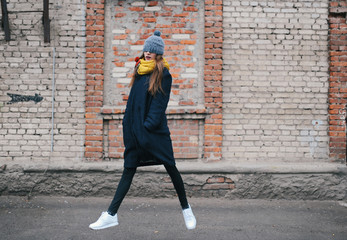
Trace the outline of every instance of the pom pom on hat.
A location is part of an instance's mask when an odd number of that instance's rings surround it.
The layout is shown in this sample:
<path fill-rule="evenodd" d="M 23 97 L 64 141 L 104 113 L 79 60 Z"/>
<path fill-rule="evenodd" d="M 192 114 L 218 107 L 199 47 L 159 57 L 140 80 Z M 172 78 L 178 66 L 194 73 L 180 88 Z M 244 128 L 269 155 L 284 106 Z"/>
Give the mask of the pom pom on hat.
<path fill-rule="evenodd" d="M 149 52 L 158 54 L 162 55 L 164 53 L 164 49 L 165 45 L 163 39 L 159 36 L 161 36 L 161 32 L 158 30 L 156 30 L 153 35 L 146 39 L 143 49 L 143 52 Z"/>
<path fill-rule="evenodd" d="M 153 35 L 157 36 L 161 36 L 161 32 L 159 30 L 155 30 L 154 34 Z"/>

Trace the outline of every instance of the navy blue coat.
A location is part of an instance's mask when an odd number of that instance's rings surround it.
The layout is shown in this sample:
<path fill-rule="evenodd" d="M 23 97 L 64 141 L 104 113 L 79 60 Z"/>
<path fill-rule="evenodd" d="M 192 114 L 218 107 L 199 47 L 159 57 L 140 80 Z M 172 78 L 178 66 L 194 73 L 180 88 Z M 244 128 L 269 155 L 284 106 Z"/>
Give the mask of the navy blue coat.
<path fill-rule="evenodd" d="M 168 70 L 164 68 L 163 72 L 162 87 L 164 91 L 158 91 L 153 97 L 148 91 L 150 74 L 142 75 L 136 75 L 136 77 L 130 92 L 123 120 L 123 139 L 125 147 L 124 158 L 124 167 L 128 168 L 141 166 L 162 164 L 175 165 L 175 162 L 169 128 L 167 125 L 167 120 L 165 112 L 169 101 L 172 82 L 172 77 Z"/>

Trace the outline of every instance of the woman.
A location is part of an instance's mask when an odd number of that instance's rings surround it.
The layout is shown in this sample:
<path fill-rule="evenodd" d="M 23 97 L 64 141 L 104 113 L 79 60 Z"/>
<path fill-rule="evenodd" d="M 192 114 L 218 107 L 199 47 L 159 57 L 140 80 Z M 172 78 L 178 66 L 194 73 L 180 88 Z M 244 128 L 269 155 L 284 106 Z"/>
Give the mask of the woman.
<path fill-rule="evenodd" d="M 196 220 L 191 208 L 187 201 L 184 184 L 180 174 L 175 165 L 171 140 L 165 112 L 169 101 L 172 81 L 172 78 L 169 72 L 169 65 L 163 57 L 164 49 L 164 42 L 159 31 L 155 31 L 153 35 L 146 39 L 141 57 L 136 59 L 136 63 L 133 76 L 130 84 L 131 88 L 123 120 L 123 139 L 125 147 L 124 158 L 124 168 L 122 176 L 113 199 L 107 211 L 102 213 L 96 222 L 89 225 L 90 228 L 95 230 L 102 229 L 118 225 L 118 217 L 117 213 L 121 203 L 130 188 L 132 180 L 136 172 L 137 167 L 143 166 L 163 164 L 173 183 L 179 198 L 186 226 L 189 230 L 196 228 Z"/>

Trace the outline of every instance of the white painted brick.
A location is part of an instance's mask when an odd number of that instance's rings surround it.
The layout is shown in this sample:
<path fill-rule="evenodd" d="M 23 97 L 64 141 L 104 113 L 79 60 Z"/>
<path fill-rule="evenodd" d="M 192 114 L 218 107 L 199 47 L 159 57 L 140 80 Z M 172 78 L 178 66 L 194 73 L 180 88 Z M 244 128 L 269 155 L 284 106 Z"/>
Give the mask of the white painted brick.
<path fill-rule="evenodd" d="M 146 4 L 146 2 L 142 1 L 136 1 L 132 3 L 131 2 L 131 6 L 139 6 L 139 7 L 147 5 Z"/>
<path fill-rule="evenodd" d="M 131 80 L 130 78 L 117 78 L 117 81 L 118 83 L 129 84 Z"/>
<path fill-rule="evenodd" d="M 197 78 L 198 76 L 198 74 L 194 74 L 190 73 L 188 74 L 181 74 L 182 78 Z"/>
<path fill-rule="evenodd" d="M 173 34 L 172 37 L 174 39 L 190 39 L 190 35 L 188 34 Z"/>
<path fill-rule="evenodd" d="M 151 11 L 149 12 L 154 11 L 161 11 L 161 7 L 159 6 L 154 6 L 152 7 L 145 7 L 145 11 Z"/>
<path fill-rule="evenodd" d="M 133 51 L 142 51 L 143 50 L 143 46 L 141 45 L 134 45 L 130 46 L 130 49 Z"/>
<path fill-rule="evenodd" d="M 189 73 L 197 73 L 197 70 L 194 68 L 186 68 L 186 72 Z"/>
<path fill-rule="evenodd" d="M 112 40 L 112 44 L 115 45 L 126 45 L 126 41 L 122 40 Z"/>
<path fill-rule="evenodd" d="M 182 4 L 182 2 L 178 1 L 164 1 L 164 4 L 168 6 L 181 6 Z"/>
<path fill-rule="evenodd" d="M 255 1 L 227 0 L 223 3 L 224 42 L 223 47 L 223 92 L 224 96 L 223 123 L 225 129 L 223 147 L 223 158 L 231 158 L 236 161 L 260 159 L 275 161 L 299 161 L 323 159 L 328 155 L 327 116 L 328 70 L 328 47 L 327 43 L 328 31 L 328 0 L 316 1 L 306 1 L 302 0 L 288 1 L 273 0 L 269 1 Z M 50 132 L 50 90 L 52 75 L 52 48 L 44 45 L 42 41 L 41 28 L 25 34 L 16 34 L 17 40 L 0 46 L 0 70 L 4 81 L 0 85 L 0 98 L 8 100 L 6 91 L 21 92 L 25 94 L 39 93 L 46 98 L 40 103 L 27 102 L 1 106 L 2 114 L 11 113 L 14 119 L 7 119 L 2 124 L 0 131 L 0 143 L 1 155 L 9 153 L 3 149 L 11 147 L 11 160 L 25 161 L 29 158 L 41 160 L 50 156 L 50 135 L 35 136 L 41 131 L 45 133 Z M 63 2 L 63 9 L 57 14 L 56 29 L 62 29 L 53 37 L 57 52 L 56 78 L 57 84 L 55 122 L 66 129 L 55 129 L 56 156 L 81 160 L 83 155 L 84 113 L 83 105 L 85 84 L 84 77 L 84 44 L 85 38 L 84 5 L 70 0 Z M 14 16 L 14 29 L 30 31 L 34 23 L 41 19 L 28 16 Z M 126 77 L 114 77 L 112 84 L 119 83 L 128 84 L 131 80 L 125 76 L 133 70 L 134 62 L 126 62 L 123 71 L 110 69 L 109 76 L 118 73 Z M 123 48 L 128 47 L 128 40 L 135 42 L 138 36 L 132 33 L 126 41 L 110 39 L 112 46 Z M 188 46 L 189 51 L 195 51 L 191 62 L 200 63 L 199 45 Z M 185 68 L 182 72 L 196 79 L 201 75 L 198 68 Z M 183 7 L 183 1 L 163 1 L 165 6 Z M 171 96 L 170 106 L 177 107 L 181 96 Z M 121 26 L 113 30 L 108 28 L 111 34 L 126 34 Z M 129 52 L 142 51 L 142 46 L 130 46 Z M 145 1 L 131 2 L 132 6 L 147 6 Z M 313 125 L 312 120 L 325 120 L 322 126 Z M 23 146 L 33 146 L 39 150 L 33 152 L 33 148 L 20 149 Z M 183 39 L 188 36 L 175 35 L 177 39 Z M 146 8 L 157 11 L 160 7 Z M 18 142 L 18 146 L 13 146 L 14 142 Z M 128 88 L 121 90 L 129 92 Z M 41 5 L 35 6 L 39 9 Z"/>
<path fill-rule="evenodd" d="M 112 33 L 115 34 L 125 34 L 126 32 L 126 30 L 124 29 L 112 29 Z"/>
<path fill-rule="evenodd" d="M 17 142 L 18 148 L 9 153 L 12 159 L 27 162 L 31 159 L 36 160 L 47 160 L 50 153 L 50 126 L 49 122 L 51 117 L 50 109 L 51 105 L 49 101 L 51 93 L 50 87 L 52 76 L 52 48 L 42 42 L 43 40 L 42 28 L 32 28 L 40 19 L 39 15 L 35 16 L 30 14 L 20 14 L 14 15 L 16 20 L 12 21 L 17 32 L 17 37 L 15 41 L 11 41 L 6 47 L 1 46 L 0 61 L 8 64 L 9 69 L 5 69 L 2 63 L 0 66 L 0 71 L 6 71 L 2 76 L 9 76 L 5 78 L 12 81 L 7 82 L 8 88 L 5 90 L 0 82 L 0 96 L 6 91 L 10 89 L 15 93 L 26 95 L 34 95 L 36 92 L 45 97 L 43 101 L 36 104 L 32 101 L 28 102 L 21 102 L 12 104 L 7 107 L 2 107 L 2 110 L 12 114 L 21 115 L 9 120 L 15 120 L 16 122 L 8 122 L 11 126 L 10 130 L 12 135 L 7 132 L 7 138 Z M 85 81 L 82 81 L 84 73 L 84 58 L 85 50 L 84 46 L 85 36 L 85 10 L 82 4 L 71 4 L 75 0 L 67 0 L 62 4 L 63 10 L 57 16 L 58 20 L 54 22 L 55 28 L 63 30 L 56 33 L 52 32 L 52 47 L 55 40 L 56 50 L 56 74 L 57 90 L 56 105 L 66 105 L 67 101 L 71 101 L 70 94 L 61 93 L 61 91 L 70 92 L 76 97 L 67 109 L 75 113 L 75 119 L 79 117 L 82 121 L 84 117 L 84 106 L 82 112 L 78 109 L 75 103 L 79 101 L 83 103 L 85 87 L 84 88 Z M 66 121 L 74 121 L 63 112 L 56 111 L 55 116 L 55 122 Z M 16 10 L 36 10 L 31 7 L 21 3 L 16 5 Z M 65 137 L 68 138 L 74 137 L 68 131 Z M 47 139 L 47 142 L 37 141 L 40 139 Z M 42 7 L 42 5 L 36 7 L 39 11 Z M 84 133 L 79 133 L 81 139 Z M 76 78 L 83 84 L 77 83 Z M 59 85 L 65 84 L 64 88 Z M 22 33 L 19 31 L 27 31 Z"/>
<path fill-rule="evenodd" d="M 277 0 L 258 2 L 241 1 L 223 1 L 226 11 L 231 14 L 224 14 L 224 42 L 223 47 L 224 59 L 223 86 L 224 114 L 225 138 L 229 142 L 223 143 L 223 155 L 228 156 L 240 161 L 254 157 L 262 157 L 266 160 L 280 161 L 284 160 L 293 161 L 316 158 L 327 158 L 328 140 L 326 127 L 314 129 L 314 136 L 323 136 L 314 146 L 309 144 L 303 147 L 300 141 L 301 134 L 311 134 L 313 126 L 310 122 L 304 123 L 300 121 L 295 123 L 291 119 L 310 119 L 314 116 L 326 120 L 327 108 L 327 94 L 317 95 L 328 90 L 328 65 L 327 60 L 328 54 L 326 37 L 319 37 L 328 35 L 328 26 L 326 13 L 328 9 L 328 0 L 320 2 L 307 2 L 299 0 L 292 2 L 285 2 Z M 240 145 L 244 146 L 245 153 L 236 150 Z M 308 154 L 313 146 L 317 155 Z M 258 150 L 251 146 L 262 146 Z M 316 74 L 322 75 L 318 81 Z M 252 136 L 258 136 L 257 140 L 253 140 Z M 256 151 L 257 155 L 252 155 L 251 151 Z M 228 130 L 236 128 L 241 129 L 236 131 Z M 266 120 L 271 121 L 275 121 L 267 124 Z M 247 19 L 240 20 L 241 16 Z"/>
<path fill-rule="evenodd" d="M 130 69 L 131 68 L 135 67 L 135 61 L 130 61 L 132 62 L 126 62 L 124 63 L 125 67 Z"/>
<path fill-rule="evenodd" d="M 117 78 L 125 78 L 127 76 L 127 72 L 115 72 L 117 73 L 113 73 L 112 76 L 112 77 Z"/>
<path fill-rule="evenodd" d="M 113 73 L 125 73 L 129 72 L 130 69 L 126 67 L 116 67 L 112 69 Z"/>

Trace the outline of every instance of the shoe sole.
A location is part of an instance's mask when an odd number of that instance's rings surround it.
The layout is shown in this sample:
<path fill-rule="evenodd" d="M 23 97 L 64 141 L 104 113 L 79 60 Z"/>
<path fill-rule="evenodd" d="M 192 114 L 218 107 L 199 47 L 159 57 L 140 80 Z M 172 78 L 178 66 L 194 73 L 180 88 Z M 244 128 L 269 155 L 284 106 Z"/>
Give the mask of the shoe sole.
<path fill-rule="evenodd" d="M 192 230 L 196 228 L 196 222 L 195 224 L 188 226 L 190 225 L 186 225 L 186 227 L 188 230 Z"/>
<path fill-rule="evenodd" d="M 114 224 L 113 222 L 113 224 L 109 224 L 101 227 L 93 227 L 89 226 L 90 229 L 95 230 L 100 230 L 105 229 L 111 227 L 113 227 L 119 225 L 119 223 Z"/>
<path fill-rule="evenodd" d="M 196 228 L 196 226 L 190 227 L 188 227 L 186 226 L 188 230 L 192 230 Z"/>

